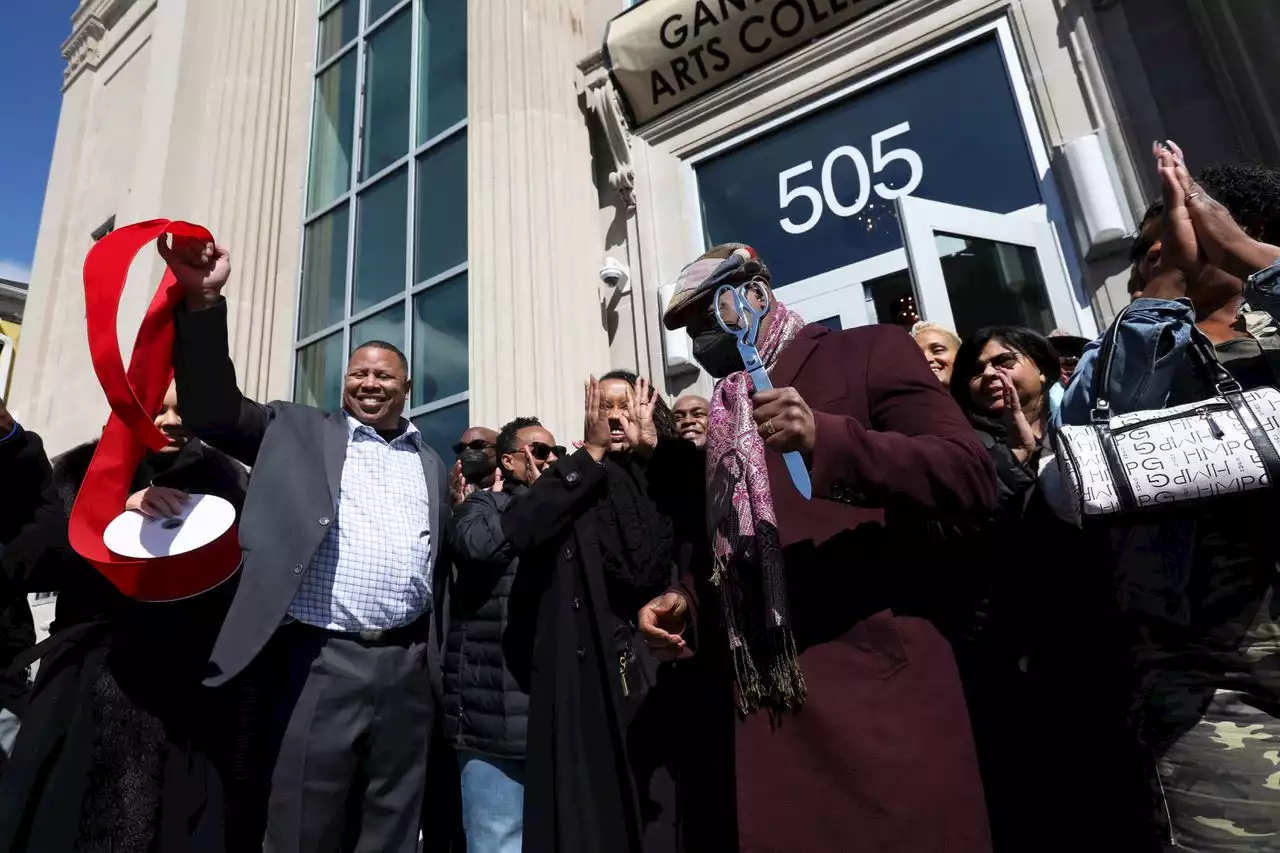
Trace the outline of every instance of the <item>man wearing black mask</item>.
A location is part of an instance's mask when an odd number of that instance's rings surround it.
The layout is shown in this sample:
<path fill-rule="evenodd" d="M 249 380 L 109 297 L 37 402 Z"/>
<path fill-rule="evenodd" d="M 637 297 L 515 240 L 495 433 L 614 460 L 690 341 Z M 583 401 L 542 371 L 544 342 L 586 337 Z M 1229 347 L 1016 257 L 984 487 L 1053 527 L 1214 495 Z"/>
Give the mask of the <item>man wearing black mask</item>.
<path fill-rule="evenodd" d="M 991 462 L 967 422 L 906 333 L 888 324 L 837 331 L 805 321 L 773 297 L 770 270 L 751 247 L 737 243 L 714 247 L 684 269 L 663 319 L 667 330 L 686 329 L 698 363 L 719 380 L 713 393 L 705 445 L 707 508 L 713 565 L 707 576 L 688 575 L 678 588 L 642 606 L 638 621 L 648 647 L 663 660 L 719 647 L 724 664 L 706 678 L 734 682 L 739 713 L 736 724 L 730 709 L 699 739 L 714 738 L 726 727 L 734 728 L 738 845 L 729 838 L 734 821 L 722 820 L 723 850 L 874 850 L 878 853 L 985 853 L 990 847 L 983 796 L 964 699 L 951 648 L 930 620 L 929 572 L 915 546 L 931 520 L 985 518 L 996 497 Z M 775 388 L 758 391 L 746 374 L 734 333 L 747 322 L 725 284 L 760 317 L 754 344 Z M 801 496 L 783 460 L 787 452 L 798 452 L 810 477 L 812 500 Z M 698 627 L 698 637 L 686 640 L 686 619 Z"/>
<path fill-rule="evenodd" d="M 475 490 L 454 512 L 455 571 L 449 590 L 449 624 L 443 663 L 445 734 L 458 754 L 464 824 L 469 853 L 508 853 L 521 850 L 523 821 L 523 787 L 529 700 L 507 663 L 504 645 L 510 619 L 508 603 L 520 559 L 503 529 L 503 516 L 565 451 L 535 417 L 521 417 L 503 426 L 495 445 L 501 463 L 490 490 Z"/>
<path fill-rule="evenodd" d="M 454 504 L 459 504 L 475 491 L 492 488 L 497 464 L 495 449 L 498 433 L 486 427 L 474 426 L 467 429 L 452 448 L 458 459 L 451 475 L 450 486 Z"/>

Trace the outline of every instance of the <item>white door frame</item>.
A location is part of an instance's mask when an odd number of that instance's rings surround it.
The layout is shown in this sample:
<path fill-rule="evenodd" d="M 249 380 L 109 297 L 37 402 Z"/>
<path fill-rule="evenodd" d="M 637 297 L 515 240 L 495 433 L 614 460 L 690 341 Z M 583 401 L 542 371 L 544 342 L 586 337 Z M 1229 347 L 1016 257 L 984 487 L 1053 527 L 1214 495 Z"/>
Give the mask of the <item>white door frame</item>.
<path fill-rule="evenodd" d="M 906 250 L 898 249 L 859 262 L 834 269 L 795 283 L 779 287 L 777 291 L 778 298 L 790 307 L 799 309 L 801 316 L 810 322 L 816 318 L 805 316 L 804 305 L 825 296 L 838 301 L 839 311 L 827 311 L 823 316 L 831 316 L 838 313 L 844 329 L 875 323 L 877 319 L 868 313 L 866 304 L 870 296 L 864 283 L 908 268 Z M 822 301 L 822 305 L 835 304 Z"/>
<path fill-rule="evenodd" d="M 994 34 L 1004 59 L 1005 67 L 1039 183 L 1043 203 L 1007 215 L 1018 216 L 1034 211 L 1049 221 L 1054 237 L 1054 254 L 1044 256 L 1056 258 L 1067 274 L 1067 292 L 1073 299 L 1074 326 L 1085 337 L 1095 337 L 1098 331 L 1075 252 L 1067 214 L 1054 182 L 1049 152 L 1024 72 L 1008 17 L 1001 17 L 906 57 L 903 61 L 877 71 L 743 131 L 728 135 L 681 160 L 680 172 L 686 207 L 685 220 L 692 246 L 707 247 L 707 238 L 701 213 L 702 208 L 695 167 L 698 163 L 743 144 L 778 127 L 798 121 L 807 115 L 898 75 L 910 72 L 913 68 L 980 38 Z M 793 288 L 848 268 L 840 268 L 787 286 Z"/>
<path fill-rule="evenodd" d="M 955 328 L 948 290 L 935 236 L 938 232 L 1028 247 L 1034 250 L 1040 267 L 1055 325 L 1077 334 L 1081 333 L 1079 317 L 1071 300 L 1071 288 L 1064 275 L 1054 234 L 1046 216 L 1006 215 L 909 196 L 896 199 L 899 221 L 919 304 L 926 319 L 951 329 Z"/>

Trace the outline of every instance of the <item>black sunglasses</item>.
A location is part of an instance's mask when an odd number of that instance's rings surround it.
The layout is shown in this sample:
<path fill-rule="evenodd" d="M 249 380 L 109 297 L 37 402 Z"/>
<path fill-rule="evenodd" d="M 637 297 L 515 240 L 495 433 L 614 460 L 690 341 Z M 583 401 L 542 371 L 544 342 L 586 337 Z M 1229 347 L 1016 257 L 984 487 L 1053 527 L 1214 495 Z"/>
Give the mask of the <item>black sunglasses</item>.
<path fill-rule="evenodd" d="M 985 372 L 985 368 L 989 365 L 997 369 L 1007 369 L 1011 370 L 1017 365 L 1021 358 L 1020 354 L 1014 351 L 1007 351 L 997 354 L 987 361 L 978 360 L 975 366 L 977 367 L 976 373 L 979 374 Z"/>
<path fill-rule="evenodd" d="M 559 458 L 563 457 L 567 454 L 564 446 L 554 446 L 539 442 L 533 442 L 528 447 L 535 459 L 541 462 L 547 460 L 549 456 L 553 453 Z"/>
<path fill-rule="evenodd" d="M 476 439 L 469 442 L 459 442 L 454 444 L 452 448 L 455 454 L 460 454 L 466 449 L 479 450 L 483 450 L 494 446 L 494 443 L 483 439 Z"/>

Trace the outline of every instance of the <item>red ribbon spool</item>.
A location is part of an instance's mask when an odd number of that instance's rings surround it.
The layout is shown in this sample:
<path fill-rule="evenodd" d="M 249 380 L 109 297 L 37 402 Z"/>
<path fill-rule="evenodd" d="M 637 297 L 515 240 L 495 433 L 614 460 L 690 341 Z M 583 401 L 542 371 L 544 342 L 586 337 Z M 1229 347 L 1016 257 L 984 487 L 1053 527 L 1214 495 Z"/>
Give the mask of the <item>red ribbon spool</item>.
<path fill-rule="evenodd" d="M 147 449 L 160 451 L 169 441 L 153 422 L 173 376 L 172 352 L 174 336 L 173 312 L 185 295 L 168 268 L 138 331 L 127 373 L 121 355 L 117 333 L 118 310 L 128 271 L 138 252 L 164 234 L 212 242 L 212 235 L 204 227 L 180 221 L 154 220 L 121 227 L 99 240 L 87 254 L 83 272 L 89 347 L 94 368 L 112 411 L 72 510 L 69 528 L 70 545 L 127 597 L 146 602 L 171 601 L 194 596 L 225 582 L 238 570 L 241 554 L 235 525 L 207 546 L 179 555 L 149 559 L 126 558 L 109 550 L 102 539 L 107 525 L 124 510 L 133 477 Z"/>

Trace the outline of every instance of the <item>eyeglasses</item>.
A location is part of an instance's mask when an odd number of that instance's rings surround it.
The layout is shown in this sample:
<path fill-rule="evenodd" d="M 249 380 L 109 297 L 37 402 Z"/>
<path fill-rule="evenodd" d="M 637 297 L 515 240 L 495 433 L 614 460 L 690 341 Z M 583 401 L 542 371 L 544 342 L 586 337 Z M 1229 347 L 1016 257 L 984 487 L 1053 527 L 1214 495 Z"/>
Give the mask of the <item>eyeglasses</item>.
<path fill-rule="evenodd" d="M 976 374 L 984 373 L 988 365 L 995 369 L 1006 369 L 1011 370 L 1016 366 L 1020 359 L 1020 354 L 1014 351 L 1007 351 L 997 354 L 987 361 L 979 360 L 976 365 Z"/>
<path fill-rule="evenodd" d="M 546 461 L 552 453 L 558 458 L 566 456 L 567 452 L 565 447 L 556 445 L 554 446 L 539 442 L 535 442 L 528 445 L 530 451 L 534 458 L 539 461 Z"/>
<path fill-rule="evenodd" d="M 454 444 L 452 449 L 455 454 L 461 454 L 465 449 L 478 450 L 484 450 L 494 446 L 494 443 L 483 439 L 476 439 L 469 442 L 459 442 Z"/>

